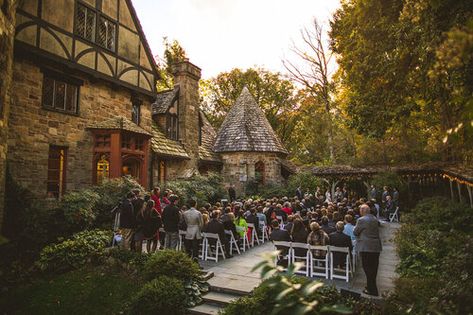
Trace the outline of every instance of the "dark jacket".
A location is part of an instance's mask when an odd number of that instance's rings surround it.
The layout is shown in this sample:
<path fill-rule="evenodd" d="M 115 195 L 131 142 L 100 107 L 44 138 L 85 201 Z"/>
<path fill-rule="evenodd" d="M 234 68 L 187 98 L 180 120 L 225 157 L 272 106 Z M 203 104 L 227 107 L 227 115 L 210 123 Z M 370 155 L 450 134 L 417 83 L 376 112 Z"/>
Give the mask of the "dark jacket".
<path fill-rule="evenodd" d="M 254 214 L 250 213 L 245 219 L 246 219 L 247 223 L 251 223 L 255 225 L 255 228 L 258 232 L 259 228 L 259 222 L 258 217 Z"/>
<path fill-rule="evenodd" d="M 274 228 L 269 237 L 271 241 L 285 241 L 290 242 L 291 240 L 289 233 L 285 230 L 281 230 L 283 229 L 276 228 L 275 230 Z M 287 248 L 279 248 L 277 247 L 275 248 L 282 251 L 281 255 L 286 255 L 288 251 Z"/>
<path fill-rule="evenodd" d="M 328 235 L 329 235 L 334 232 L 335 232 L 336 229 L 333 227 L 327 224 L 328 225 L 321 225 L 321 229 Z"/>
<path fill-rule="evenodd" d="M 136 227 L 136 221 L 134 208 L 132 203 L 129 199 L 125 199 L 122 203 L 120 207 L 120 228 L 123 228 L 132 229 Z"/>
<path fill-rule="evenodd" d="M 225 239 L 224 225 L 216 219 L 211 219 L 206 226 L 203 231 L 204 232 L 218 234 L 221 242 L 223 243 Z M 215 245 L 216 241 L 213 239 L 209 239 L 210 246 L 211 245 Z"/>
<path fill-rule="evenodd" d="M 166 206 L 163 210 L 162 215 L 162 219 L 164 227 L 165 232 L 178 232 L 180 219 L 180 214 L 179 210 L 175 205 L 171 204 Z"/>
<path fill-rule="evenodd" d="M 337 231 L 332 233 L 329 236 L 329 245 L 340 247 L 348 247 L 350 254 L 352 251 L 352 245 L 351 238 L 347 235 L 342 232 Z M 346 256 L 344 253 L 338 253 L 334 252 L 333 255 L 333 262 L 334 266 L 339 266 L 344 264 Z"/>
<path fill-rule="evenodd" d="M 232 231 L 233 236 L 236 238 L 238 237 L 238 234 L 236 230 L 236 227 L 231 218 L 227 213 L 226 213 L 222 215 L 220 219 L 223 225 L 225 231 L 226 230 Z"/>

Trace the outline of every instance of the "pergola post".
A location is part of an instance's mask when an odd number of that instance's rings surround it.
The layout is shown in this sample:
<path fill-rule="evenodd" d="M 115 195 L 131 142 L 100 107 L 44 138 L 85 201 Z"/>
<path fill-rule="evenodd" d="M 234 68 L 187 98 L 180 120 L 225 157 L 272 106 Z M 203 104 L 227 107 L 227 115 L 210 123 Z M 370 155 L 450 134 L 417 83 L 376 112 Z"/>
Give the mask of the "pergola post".
<path fill-rule="evenodd" d="M 453 181 L 450 179 L 449 178 L 450 185 L 451 199 L 454 200 L 453 185 Z"/>
<path fill-rule="evenodd" d="M 471 186 L 467 185 L 466 185 L 469 196 L 471 209 L 472 207 L 473 209 L 473 194 Z"/>
<path fill-rule="evenodd" d="M 461 185 L 457 180 L 457 184 L 459 199 L 460 204 L 462 201 L 461 186 Z"/>

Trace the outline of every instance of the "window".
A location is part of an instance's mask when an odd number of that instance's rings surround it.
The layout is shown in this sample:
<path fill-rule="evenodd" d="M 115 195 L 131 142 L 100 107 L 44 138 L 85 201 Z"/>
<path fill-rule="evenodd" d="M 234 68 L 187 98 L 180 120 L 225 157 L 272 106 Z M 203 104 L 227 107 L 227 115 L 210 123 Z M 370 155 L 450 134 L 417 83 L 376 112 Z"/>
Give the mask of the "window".
<path fill-rule="evenodd" d="M 167 137 L 170 139 L 174 140 L 178 140 L 178 120 L 177 115 L 168 115 L 167 120 Z"/>
<path fill-rule="evenodd" d="M 95 41 L 96 19 L 96 12 L 82 4 L 78 4 L 78 7 L 76 15 L 76 34 L 85 39 L 91 41 Z"/>
<path fill-rule="evenodd" d="M 135 124 L 139 125 L 140 123 L 141 107 L 141 103 L 136 101 L 133 101 L 132 108 L 132 119 L 131 119 Z"/>
<path fill-rule="evenodd" d="M 116 23 L 83 4 L 79 3 L 76 15 L 76 34 L 84 39 L 94 42 L 103 47 L 109 50 L 115 51 L 116 47 L 116 32 L 117 28 Z"/>
<path fill-rule="evenodd" d="M 99 21 L 98 34 L 97 43 L 103 47 L 113 51 L 115 50 L 116 25 L 115 23 L 114 23 L 108 19 L 102 16 L 100 16 Z"/>
<path fill-rule="evenodd" d="M 105 155 L 104 155 L 97 161 L 96 170 L 96 174 L 97 184 L 100 184 L 105 178 L 109 178 L 109 161 L 107 160 Z"/>
<path fill-rule="evenodd" d="M 106 148 L 110 147 L 110 135 L 96 135 L 95 140 L 95 146 L 98 148 Z"/>
<path fill-rule="evenodd" d="M 141 138 L 136 138 L 135 141 L 135 150 L 143 151 L 144 143 L 143 139 Z"/>
<path fill-rule="evenodd" d="M 123 134 L 122 137 L 122 148 L 129 149 L 131 149 L 131 140 L 132 140 L 130 136 L 128 135 Z"/>
<path fill-rule="evenodd" d="M 73 114 L 77 114 L 78 94 L 78 86 L 74 84 L 68 83 L 51 77 L 45 74 L 43 78 L 43 98 L 42 100 L 44 108 L 51 109 Z"/>
<path fill-rule="evenodd" d="M 63 147 L 55 146 L 51 145 L 49 149 L 48 162 L 47 192 L 48 197 L 54 198 L 58 198 L 64 194 L 66 186 L 65 187 L 66 167 L 67 148 Z"/>
<path fill-rule="evenodd" d="M 164 160 L 160 160 L 159 163 L 158 173 L 158 177 L 159 183 L 163 184 L 165 182 L 166 176 L 166 162 Z"/>

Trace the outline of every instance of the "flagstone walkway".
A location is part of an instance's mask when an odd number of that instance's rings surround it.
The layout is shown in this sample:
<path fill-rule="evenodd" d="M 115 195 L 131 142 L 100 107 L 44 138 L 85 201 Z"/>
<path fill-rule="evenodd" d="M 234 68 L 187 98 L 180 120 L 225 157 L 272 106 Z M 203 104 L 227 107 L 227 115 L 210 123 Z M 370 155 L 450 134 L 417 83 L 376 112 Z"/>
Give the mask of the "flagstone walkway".
<path fill-rule="evenodd" d="M 219 261 L 218 263 L 206 261 L 200 263 L 205 269 L 214 272 L 214 277 L 209 280 L 210 286 L 223 287 L 241 293 L 247 293 L 253 290 L 261 282 L 260 273 L 251 271 L 255 265 L 263 260 L 263 254 L 274 251 L 274 247 L 270 241 L 250 249 L 240 255 L 236 255 L 232 258 Z M 383 250 L 381 254 L 377 280 L 379 290 L 381 294 L 388 292 L 394 288 L 394 281 L 397 276 L 395 269 L 399 261 L 393 243 L 394 234 L 400 225 L 396 223 L 382 223 L 380 229 L 380 234 L 383 244 Z M 359 293 L 361 293 L 366 284 L 366 279 L 363 271 L 361 267 L 361 261 L 358 261 L 354 278 L 348 283 L 342 280 L 330 280 L 315 278 L 322 281 L 327 284 L 336 286 L 338 290 L 345 289 Z"/>

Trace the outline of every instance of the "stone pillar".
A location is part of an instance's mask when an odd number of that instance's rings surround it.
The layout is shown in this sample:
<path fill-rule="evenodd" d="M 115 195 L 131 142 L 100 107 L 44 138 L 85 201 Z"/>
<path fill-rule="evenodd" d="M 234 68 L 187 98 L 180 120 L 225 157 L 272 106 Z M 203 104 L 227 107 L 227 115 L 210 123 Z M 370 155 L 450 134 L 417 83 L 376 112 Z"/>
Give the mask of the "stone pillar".
<path fill-rule="evenodd" d="M 172 69 L 175 84 L 180 86 L 178 111 L 179 139 L 189 154 L 191 159 L 187 163 L 186 168 L 198 170 L 198 152 L 199 148 L 198 144 L 199 132 L 199 82 L 201 75 L 201 69 L 191 63 L 187 59 L 172 65 Z"/>
<path fill-rule="evenodd" d="M 16 8 L 18 1 L 8 0 L 0 0 L 0 87 L 0 232 L 3 225 L 3 221 L 5 205 L 5 190 L 6 166 L 8 147 L 7 149 L 8 127 L 8 122 L 11 100 L 11 87 L 13 67 L 13 51 L 16 17 Z"/>

